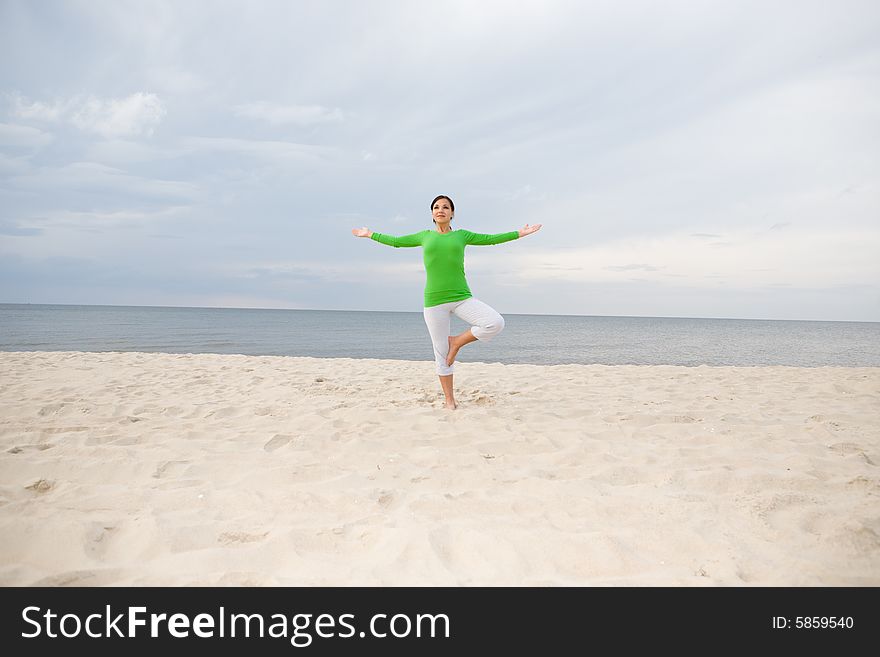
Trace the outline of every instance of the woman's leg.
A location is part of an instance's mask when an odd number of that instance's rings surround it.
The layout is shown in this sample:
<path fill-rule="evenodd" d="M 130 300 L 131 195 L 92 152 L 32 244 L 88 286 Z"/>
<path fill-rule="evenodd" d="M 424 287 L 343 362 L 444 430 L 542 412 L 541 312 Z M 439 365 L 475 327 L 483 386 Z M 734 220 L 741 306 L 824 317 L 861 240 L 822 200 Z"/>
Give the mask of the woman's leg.
<path fill-rule="evenodd" d="M 457 404 L 454 398 L 453 381 L 453 375 L 452 374 L 438 377 L 445 397 L 445 407 L 454 410 L 457 408 Z"/>
<path fill-rule="evenodd" d="M 451 367 L 460 348 L 465 345 L 476 340 L 487 342 L 500 333 L 505 325 L 504 318 L 491 307 L 475 298 L 471 297 L 454 308 L 453 312 L 460 318 L 473 326 L 457 336 L 449 337 L 449 347 L 445 363 Z"/>
<path fill-rule="evenodd" d="M 459 302 L 453 302 L 424 308 L 423 314 L 432 342 L 437 373 L 439 377 L 446 401 L 446 407 L 452 409 L 456 407 L 453 388 L 453 367 L 445 363 L 449 348 L 449 336 L 451 320 L 451 310 Z"/>

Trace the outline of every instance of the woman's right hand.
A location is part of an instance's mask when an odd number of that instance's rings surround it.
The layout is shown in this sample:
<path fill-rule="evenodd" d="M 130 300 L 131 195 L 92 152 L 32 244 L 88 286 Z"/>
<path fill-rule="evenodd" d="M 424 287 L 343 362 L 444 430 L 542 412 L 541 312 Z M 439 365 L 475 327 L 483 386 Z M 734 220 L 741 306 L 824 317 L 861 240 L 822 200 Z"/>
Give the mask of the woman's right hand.
<path fill-rule="evenodd" d="M 352 234 L 357 237 L 370 238 L 372 237 L 372 231 L 365 227 L 360 228 L 352 229 Z"/>

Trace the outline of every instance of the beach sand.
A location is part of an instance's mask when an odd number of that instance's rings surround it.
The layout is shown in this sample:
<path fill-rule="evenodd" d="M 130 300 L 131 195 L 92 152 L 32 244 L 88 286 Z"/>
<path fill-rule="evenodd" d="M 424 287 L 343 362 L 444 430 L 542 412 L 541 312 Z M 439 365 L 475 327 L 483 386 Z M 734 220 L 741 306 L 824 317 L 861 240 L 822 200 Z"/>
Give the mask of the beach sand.
<path fill-rule="evenodd" d="M 458 411 L 445 411 L 433 362 L 137 353 L 0 352 L 0 585 L 294 585 L 880 586 L 880 368 L 709 367 L 457 364 Z"/>

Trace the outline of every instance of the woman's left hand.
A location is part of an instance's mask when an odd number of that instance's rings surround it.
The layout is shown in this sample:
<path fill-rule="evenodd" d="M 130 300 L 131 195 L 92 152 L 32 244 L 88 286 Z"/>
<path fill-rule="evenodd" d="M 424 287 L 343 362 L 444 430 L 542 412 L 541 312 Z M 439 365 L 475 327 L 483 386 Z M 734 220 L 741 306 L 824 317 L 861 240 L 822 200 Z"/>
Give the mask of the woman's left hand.
<path fill-rule="evenodd" d="M 520 238 L 533 233 L 539 230 L 542 226 L 542 224 L 538 224 L 532 225 L 527 224 L 522 228 L 518 230 Z"/>

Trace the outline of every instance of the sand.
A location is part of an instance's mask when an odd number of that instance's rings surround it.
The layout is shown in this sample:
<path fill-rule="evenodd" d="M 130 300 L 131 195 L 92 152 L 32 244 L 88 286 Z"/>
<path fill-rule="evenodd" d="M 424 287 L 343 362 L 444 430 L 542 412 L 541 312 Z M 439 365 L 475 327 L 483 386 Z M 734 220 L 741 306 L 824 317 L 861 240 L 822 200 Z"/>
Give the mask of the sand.
<path fill-rule="evenodd" d="M 62 585 L 435 586 L 880 586 L 880 368 L 709 367 L 457 364 L 458 411 L 446 411 L 432 362 L 132 353 L 6 352 L 0 354 L 0 580 L 4 586 Z"/>

